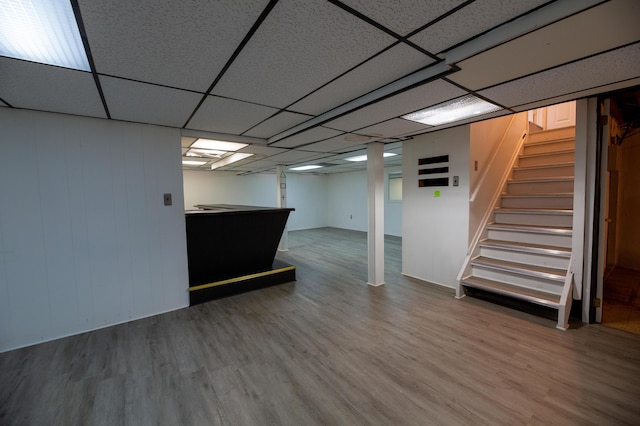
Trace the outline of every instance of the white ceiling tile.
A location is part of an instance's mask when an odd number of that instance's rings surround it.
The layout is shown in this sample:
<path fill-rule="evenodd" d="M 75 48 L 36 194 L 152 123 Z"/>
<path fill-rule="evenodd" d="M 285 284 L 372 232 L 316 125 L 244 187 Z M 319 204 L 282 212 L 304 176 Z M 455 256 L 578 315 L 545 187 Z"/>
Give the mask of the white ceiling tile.
<path fill-rule="evenodd" d="M 426 24 L 461 4 L 467 0 L 441 0 L 435 1 L 413 0 L 378 1 L 362 0 L 343 0 L 342 2 L 388 28 L 401 35 L 405 35 L 414 30 Z"/>
<path fill-rule="evenodd" d="M 430 106 L 466 94 L 466 92 L 455 86 L 442 80 L 437 80 L 409 90 L 336 119 L 325 124 L 329 127 L 347 131 L 353 131 Z"/>
<path fill-rule="evenodd" d="M 549 2 L 547 0 L 508 1 L 501 0 L 478 0 L 451 15 L 437 22 L 409 39 L 429 52 L 439 53 L 455 45 L 478 35 L 543 4 Z"/>
<path fill-rule="evenodd" d="M 483 96 L 509 107 L 514 107 L 581 91 L 587 89 L 612 84 L 637 77 L 640 69 L 640 42 L 633 45 L 569 64 L 552 70 L 516 80 L 479 92 Z"/>
<path fill-rule="evenodd" d="M 142 83 L 108 77 L 100 76 L 100 81 L 110 114 L 114 119 L 176 127 L 182 127 L 202 97 L 202 94 Z"/>
<path fill-rule="evenodd" d="M 370 60 L 343 76 L 291 106 L 290 109 L 311 114 L 317 115 L 367 93 L 434 62 L 431 58 L 404 44 L 399 44 Z"/>
<path fill-rule="evenodd" d="M 328 153 L 331 152 L 350 152 L 358 149 L 362 149 L 364 145 L 362 142 L 357 142 L 349 141 L 345 140 L 345 135 L 342 135 L 323 141 L 304 146 L 305 150 Z"/>
<path fill-rule="evenodd" d="M 536 72 L 595 54 L 610 49 L 640 40 L 640 26 L 637 22 L 640 11 L 640 2 L 633 0 L 618 0 L 603 4 L 545 27 L 456 64 L 462 69 L 448 77 L 453 81 L 472 90 L 478 90 Z"/>
<path fill-rule="evenodd" d="M 311 152 L 299 150 L 288 150 L 288 151 L 269 157 L 267 160 L 275 162 L 279 164 L 291 164 L 295 162 L 310 161 L 320 158 L 326 157 L 326 154 L 319 154 L 315 152 Z"/>
<path fill-rule="evenodd" d="M 283 111 L 261 123 L 249 130 L 243 135 L 268 139 L 270 137 L 307 120 L 311 118 L 310 116 L 286 111 Z"/>
<path fill-rule="evenodd" d="M 630 87 L 640 86 L 640 77 L 624 81 L 596 87 L 592 89 L 578 91 L 567 95 L 550 98 L 544 100 L 518 106 L 513 108 L 517 112 L 526 111 L 564 102 L 571 101 L 577 99 L 588 97 L 629 88 Z"/>
<path fill-rule="evenodd" d="M 267 4 L 267 0 L 242 1 L 232 0 L 221 0 L 201 2 L 189 2 L 142 0 L 131 1 L 127 0 L 78 0 L 96 68 L 100 73 L 204 92 L 209 87 Z"/>
<path fill-rule="evenodd" d="M 14 107 L 95 117 L 106 118 L 105 111 L 91 73 L 13 59 L 0 56 L 0 97 Z"/>
<path fill-rule="evenodd" d="M 184 147 L 190 147 L 198 138 L 195 137 L 181 136 L 181 146 Z"/>
<path fill-rule="evenodd" d="M 253 144 L 238 150 L 238 152 L 258 154 L 266 156 L 270 156 L 278 154 L 286 151 L 285 149 Z"/>
<path fill-rule="evenodd" d="M 327 2 L 288 0 L 280 0 L 215 88 L 212 93 L 282 108 L 292 103 L 391 44 L 395 40 L 383 32 Z"/>
<path fill-rule="evenodd" d="M 208 96 L 207 98 L 187 125 L 189 129 L 201 130 L 222 133 L 241 134 L 263 120 L 276 113 L 277 109 L 267 107 L 215 96 Z"/>
<path fill-rule="evenodd" d="M 318 126 L 278 141 L 269 146 L 291 148 L 330 138 L 338 135 L 342 133 L 340 131 L 320 126 Z"/>
<path fill-rule="evenodd" d="M 375 125 L 358 130 L 358 134 L 381 135 L 387 138 L 398 137 L 408 133 L 419 131 L 429 128 L 430 126 L 415 122 L 399 118 L 389 120 Z"/>

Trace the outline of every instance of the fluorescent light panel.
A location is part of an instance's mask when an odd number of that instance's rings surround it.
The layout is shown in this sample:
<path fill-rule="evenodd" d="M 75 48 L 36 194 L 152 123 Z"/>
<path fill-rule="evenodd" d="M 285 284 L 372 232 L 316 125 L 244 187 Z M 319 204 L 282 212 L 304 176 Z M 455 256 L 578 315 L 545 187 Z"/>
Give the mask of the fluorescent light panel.
<path fill-rule="evenodd" d="M 402 118 L 428 125 L 435 126 L 457 121 L 478 115 L 484 114 L 500 110 L 501 107 L 478 98 L 472 95 L 469 95 L 449 101 L 445 102 L 429 108 L 402 116 Z"/>
<path fill-rule="evenodd" d="M 192 148 L 187 151 L 185 155 L 191 157 L 201 157 L 218 158 L 227 153 L 226 151 L 215 150 Z"/>
<path fill-rule="evenodd" d="M 217 161 L 211 165 L 211 170 L 212 170 L 231 164 L 249 157 L 253 156 L 255 154 L 245 153 L 236 153 Z"/>
<path fill-rule="evenodd" d="M 247 144 L 217 140 L 205 139 L 197 139 L 191 146 L 191 148 L 199 148 L 211 150 L 226 151 L 236 151 L 249 145 Z"/>
<path fill-rule="evenodd" d="M 304 166 L 300 166 L 292 168 L 289 168 L 289 170 L 294 171 L 303 171 L 316 169 L 321 168 L 324 166 L 316 165 L 306 165 Z"/>
<path fill-rule="evenodd" d="M 366 155 L 362 155 L 346 158 L 345 159 L 346 161 L 357 162 L 367 161 L 367 155 L 365 154 Z M 385 152 L 384 154 L 383 152 L 383 157 L 388 157 L 395 156 L 398 154 L 389 152 Z"/>
<path fill-rule="evenodd" d="M 71 4 L 69 0 L 0 0 L 0 56 L 4 56 L 24 60 L 90 72 L 90 68 Z"/>
<path fill-rule="evenodd" d="M 184 165 L 191 166 L 199 166 L 203 165 L 207 163 L 207 161 L 196 161 L 186 160 L 182 160 L 182 164 Z"/>

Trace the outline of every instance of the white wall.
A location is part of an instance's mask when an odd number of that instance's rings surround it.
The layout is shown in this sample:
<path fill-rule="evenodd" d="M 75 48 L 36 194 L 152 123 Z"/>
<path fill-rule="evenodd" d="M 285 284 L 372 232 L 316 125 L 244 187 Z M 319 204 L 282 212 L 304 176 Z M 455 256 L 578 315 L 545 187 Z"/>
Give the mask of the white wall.
<path fill-rule="evenodd" d="M 195 204 L 233 204 L 275 207 L 277 202 L 277 191 L 276 177 L 275 173 L 263 174 L 254 174 L 242 176 L 231 172 L 209 171 L 198 171 L 184 170 L 184 209 L 193 209 Z M 288 230 L 308 229 L 327 226 L 327 176 L 308 174 L 290 173 L 287 174 L 287 206 L 296 209 L 290 215 L 288 222 Z"/>
<path fill-rule="evenodd" d="M 63 115 L 0 108 L 0 281 L 0 351 L 7 350 L 188 306 L 188 286 L 179 130 Z M 163 206 L 163 193 L 173 193 L 174 206 Z"/>
<path fill-rule="evenodd" d="M 470 127 L 467 125 L 419 136 L 403 144 L 403 198 L 402 221 L 403 238 L 402 249 L 402 266 L 404 274 L 452 288 L 456 286 L 456 277 L 466 256 L 468 236 L 469 198 Z M 418 187 L 418 158 L 436 156 L 449 154 L 449 180 L 455 175 L 459 176 L 460 185 L 445 187 Z M 433 196 L 436 190 L 440 190 L 440 197 Z"/>
<path fill-rule="evenodd" d="M 367 200 L 367 174 L 365 170 L 352 172 L 328 175 L 328 226 L 345 229 L 367 232 L 368 227 Z M 385 206 L 384 210 L 385 234 L 397 236 L 402 236 L 402 202 L 388 200 L 388 174 L 402 171 L 401 167 L 390 167 L 384 169 L 385 179 Z"/>

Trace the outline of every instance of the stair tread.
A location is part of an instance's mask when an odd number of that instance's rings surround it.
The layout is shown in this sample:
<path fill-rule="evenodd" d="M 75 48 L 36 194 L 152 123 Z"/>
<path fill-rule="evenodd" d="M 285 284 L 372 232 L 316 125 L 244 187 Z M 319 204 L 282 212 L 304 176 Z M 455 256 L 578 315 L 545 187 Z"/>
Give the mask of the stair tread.
<path fill-rule="evenodd" d="M 494 212 L 499 213 L 527 214 L 543 214 L 566 215 L 573 215 L 573 209 L 559 209 L 537 208 L 509 208 L 499 207 L 494 209 Z"/>
<path fill-rule="evenodd" d="M 513 179 L 508 179 L 508 183 L 530 183 L 553 182 L 562 182 L 573 181 L 575 180 L 574 176 L 560 176 L 556 177 L 545 177 L 535 178 Z"/>
<path fill-rule="evenodd" d="M 466 286 L 480 289 L 516 298 L 549 307 L 558 308 L 560 303 L 560 295 L 546 292 L 530 288 L 518 286 L 488 279 L 473 276 L 469 276 L 462 279 L 462 284 Z"/>
<path fill-rule="evenodd" d="M 479 245 L 483 247 L 488 247 L 503 248 L 522 251 L 539 253 L 564 257 L 570 257 L 571 253 L 571 249 L 566 247 L 553 246 L 520 242 L 505 241 L 501 240 L 487 239 L 479 241 Z"/>
<path fill-rule="evenodd" d="M 574 194 L 571 192 L 567 192 L 563 193 L 532 193 L 518 194 L 504 193 L 500 195 L 504 198 L 531 198 L 548 197 L 552 197 L 556 198 L 561 197 L 573 198 Z"/>
<path fill-rule="evenodd" d="M 564 281 L 566 273 L 563 269 L 546 266 L 540 266 L 502 260 L 483 256 L 478 256 L 471 260 L 471 266 L 479 265 L 478 266 L 494 267 L 493 268 L 511 272 L 543 278 L 555 281 Z"/>
<path fill-rule="evenodd" d="M 570 141 L 575 141 L 575 136 L 567 136 L 569 137 L 556 138 L 547 140 L 535 141 L 528 141 L 524 143 L 524 146 L 528 146 L 543 145 L 547 144 L 560 143 Z"/>
<path fill-rule="evenodd" d="M 552 155 L 561 154 L 575 153 L 575 149 L 571 149 L 567 150 L 560 150 L 541 153 L 527 154 L 523 154 L 519 155 L 519 158 L 527 158 L 544 156 L 548 156 Z"/>
<path fill-rule="evenodd" d="M 503 230 L 513 230 L 522 232 L 541 233 L 559 234 L 566 235 L 572 235 L 572 227 L 561 227 L 547 226 L 535 225 L 513 224 L 490 223 L 486 225 L 488 229 Z"/>
<path fill-rule="evenodd" d="M 550 168 L 558 168 L 565 167 L 574 166 L 574 162 L 563 162 L 561 163 L 555 163 L 538 165 L 524 166 L 515 165 L 512 170 L 517 171 L 530 170 Z"/>

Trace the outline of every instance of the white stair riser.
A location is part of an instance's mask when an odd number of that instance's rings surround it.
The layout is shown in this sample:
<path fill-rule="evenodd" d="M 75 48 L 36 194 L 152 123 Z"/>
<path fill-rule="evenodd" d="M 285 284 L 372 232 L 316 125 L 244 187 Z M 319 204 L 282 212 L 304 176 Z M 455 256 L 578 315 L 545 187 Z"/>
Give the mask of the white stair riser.
<path fill-rule="evenodd" d="M 572 215 L 552 214 L 538 214 L 532 213 L 528 214 L 520 213 L 509 213 L 496 211 L 494 221 L 499 224 L 508 224 L 529 225 L 563 227 L 571 227 L 573 222 Z"/>
<path fill-rule="evenodd" d="M 555 246 L 570 248 L 572 245 L 572 239 L 571 235 L 555 234 L 522 232 L 507 230 L 488 229 L 487 235 L 489 239 L 516 242 Z"/>
<path fill-rule="evenodd" d="M 539 266 L 545 266 L 566 269 L 568 268 L 569 261 L 569 257 L 540 254 L 492 247 L 484 247 L 480 246 L 480 256 L 503 260 Z"/>
<path fill-rule="evenodd" d="M 555 209 L 572 209 L 573 205 L 573 197 L 568 196 L 564 197 L 546 196 L 541 196 L 534 197 L 502 197 L 501 202 L 501 206 L 505 208 L 532 208 Z"/>
<path fill-rule="evenodd" d="M 529 169 L 514 169 L 513 174 L 513 179 L 532 179 L 537 178 L 560 177 L 574 176 L 574 165 L 567 165 L 560 167 L 549 167 Z"/>
<path fill-rule="evenodd" d="M 575 149 L 575 144 L 574 140 L 561 140 L 554 142 L 550 143 L 526 144 L 523 147 L 523 154 L 527 155 L 532 154 L 536 154 L 548 152 L 560 151 L 567 150 L 571 150 Z"/>
<path fill-rule="evenodd" d="M 511 273 L 506 271 L 490 269 L 474 265 L 472 267 L 472 274 L 477 277 L 484 278 L 507 283 L 523 287 L 535 289 L 555 294 L 561 294 L 563 283 L 545 279 Z"/>
<path fill-rule="evenodd" d="M 547 155 L 543 155 L 531 157 L 520 157 L 518 160 L 518 166 L 523 167 L 532 166 L 553 164 L 570 162 L 574 162 L 574 152 L 566 152 L 564 153 L 556 153 Z"/>
<path fill-rule="evenodd" d="M 530 133 L 528 138 L 528 142 L 540 142 L 554 140 L 558 139 L 573 138 L 575 137 L 575 129 L 572 127 L 568 127 L 566 128 L 562 128 L 550 130 L 539 132 L 534 132 Z"/>
<path fill-rule="evenodd" d="M 533 194 L 546 193 L 544 194 L 553 193 L 572 193 L 574 184 L 573 180 L 567 180 L 569 181 L 529 182 L 509 181 L 507 187 L 507 192 L 510 194 Z"/>

